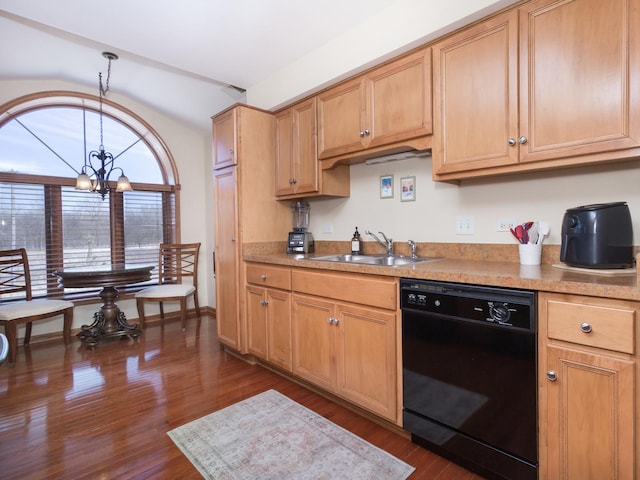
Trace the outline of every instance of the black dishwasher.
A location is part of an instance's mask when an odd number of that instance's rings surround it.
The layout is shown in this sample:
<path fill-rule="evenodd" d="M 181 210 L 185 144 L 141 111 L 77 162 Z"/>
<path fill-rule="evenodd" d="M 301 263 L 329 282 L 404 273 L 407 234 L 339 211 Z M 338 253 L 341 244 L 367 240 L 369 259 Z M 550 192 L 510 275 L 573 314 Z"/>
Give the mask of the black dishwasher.
<path fill-rule="evenodd" d="M 413 441 L 480 474 L 493 479 L 532 480 L 537 478 L 536 313 L 536 292 L 511 289 L 409 279 L 401 279 L 403 370 L 403 427 L 412 434 Z"/>

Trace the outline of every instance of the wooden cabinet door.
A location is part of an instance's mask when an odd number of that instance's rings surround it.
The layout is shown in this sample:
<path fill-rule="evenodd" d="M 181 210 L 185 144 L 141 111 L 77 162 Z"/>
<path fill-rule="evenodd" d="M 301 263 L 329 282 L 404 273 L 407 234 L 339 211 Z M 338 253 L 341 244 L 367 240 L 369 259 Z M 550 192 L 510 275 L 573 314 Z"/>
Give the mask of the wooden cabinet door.
<path fill-rule="evenodd" d="M 427 48 L 377 69 L 365 77 L 367 101 L 372 107 L 368 110 L 370 115 L 364 127 L 370 129 L 370 136 L 366 137 L 368 148 L 396 142 L 406 139 L 432 134 L 431 63 L 431 49 Z"/>
<path fill-rule="evenodd" d="M 294 179 L 294 193 L 311 193 L 318 192 L 319 188 L 317 148 L 316 121 L 316 99 L 314 98 L 297 105 L 293 108 L 293 151 Z"/>
<path fill-rule="evenodd" d="M 340 85 L 320 94 L 317 98 L 318 118 L 318 158 L 329 158 L 329 157 L 361 150 L 370 135 L 370 131 L 365 132 L 363 126 L 368 115 L 365 99 L 365 83 L 361 76 L 353 80 Z"/>
<path fill-rule="evenodd" d="M 335 391 L 336 368 L 335 359 L 335 338 L 337 327 L 329 321 L 335 317 L 335 307 L 334 303 L 310 297 L 298 295 L 292 295 L 293 373 L 331 392 Z"/>
<path fill-rule="evenodd" d="M 634 478 L 635 383 L 634 362 L 603 355 L 552 346 L 546 348 L 546 372 L 541 372 L 540 427 L 541 456 L 540 479 L 629 479 Z M 553 372 L 555 382 L 543 377 L 548 372 Z"/>
<path fill-rule="evenodd" d="M 289 195 L 294 193 L 294 189 L 293 180 L 294 176 L 293 163 L 293 109 L 288 109 L 276 115 L 276 155 L 275 180 L 276 184 L 275 191 L 276 196 Z"/>
<path fill-rule="evenodd" d="M 215 276 L 216 290 L 216 318 L 218 338 L 222 343 L 239 350 L 240 335 L 239 324 L 239 273 L 240 253 L 238 237 L 237 200 L 236 190 L 237 186 L 236 167 L 230 167 L 216 171 L 214 179 L 214 197 L 216 205 L 215 227 L 216 231 L 216 272 Z"/>
<path fill-rule="evenodd" d="M 540 0 L 525 4 L 521 10 L 520 89 L 521 100 L 520 115 L 520 135 L 526 138 L 526 143 L 520 147 L 521 162 L 528 162 L 614 151 L 640 146 L 640 90 L 638 86 L 640 79 L 640 2 L 636 0 L 586 0 L 574 1 Z"/>
<path fill-rule="evenodd" d="M 291 320 L 291 297 L 290 293 L 282 291 L 268 289 L 265 294 L 265 299 L 267 303 L 267 348 L 268 356 L 267 360 L 273 364 L 289 372 L 292 370 Z"/>
<path fill-rule="evenodd" d="M 339 304 L 337 313 L 338 325 L 337 360 L 338 382 L 338 393 L 360 405 L 394 422 L 396 421 L 397 378 L 396 363 L 396 314 L 347 305 Z"/>
<path fill-rule="evenodd" d="M 235 142 L 236 134 L 236 109 L 232 109 L 226 113 L 215 118 L 212 123 L 213 143 L 213 165 L 214 169 L 219 169 L 231 165 L 237 165 L 236 146 Z"/>
<path fill-rule="evenodd" d="M 276 115 L 277 127 L 276 184 L 276 196 L 282 196 L 295 194 L 314 193 L 319 192 L 319 182 L 316 138 L 316 99 L 312 98 Z"/>
<path fill-rule="evenodd" d="M 248 352 L 266 360 L 268 359 L 267 335 L 268 307 L 265 289 L 249 285 L 246 289 L 246 305 L 247 327 L 247 346 Z"/>
<path fill-rule="evenodd" d="M 440 42 L 433 46 L 434 100 L 433 175 L 444 174 L 514 164 L 518 163 L 518 144 L 510 145 L 508 140 L 517 141 L 518 130 L 518 11 L 512 11 L 467 29 Z"/>

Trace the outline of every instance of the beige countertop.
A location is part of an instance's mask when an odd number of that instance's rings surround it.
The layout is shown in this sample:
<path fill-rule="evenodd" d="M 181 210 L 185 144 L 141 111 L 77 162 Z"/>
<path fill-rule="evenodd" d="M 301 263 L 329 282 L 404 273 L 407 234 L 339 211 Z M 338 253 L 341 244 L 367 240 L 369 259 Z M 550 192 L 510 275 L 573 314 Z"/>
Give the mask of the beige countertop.
<path fill-rule="evenodd" d="M 610 275 L 576 272 L 555 267 L 550 263 L 534 266 L 521 265 L 511 254 L 500 254 L 509 261 L 497 260 L 488 255 L 483 255 L 492 259 L 462 258 L 457 254 L 455 258 L 444 256 L 438 260 L 406 266 L 385 266 L 354 264 L 311 260 L 303 256 L 280 253 L 269 253 L 269 249 L 255 248 L 244 248 L 243 260 L 279 265 L 335 271 L 443 281 L 526 289 L 533 290 L 640 301 L 640 290 L 638 286 L 638 276 L 634 273 Z M 419 256 L 434 256 L 425 254 L 419 251 Z M 325 254 L 317 252 L 313 255 Z"/>

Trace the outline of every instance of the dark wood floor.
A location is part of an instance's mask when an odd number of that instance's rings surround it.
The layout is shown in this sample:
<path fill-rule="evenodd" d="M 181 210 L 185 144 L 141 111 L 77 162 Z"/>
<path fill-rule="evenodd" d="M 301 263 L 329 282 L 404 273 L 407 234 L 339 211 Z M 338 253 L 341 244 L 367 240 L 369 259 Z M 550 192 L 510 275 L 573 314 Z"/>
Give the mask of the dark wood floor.
<path fill-rule="evenodd" d="M 0 365 L 0 479 L 193 479 L 202 478 L 167 435 L 167 431 L 236 402 L 269 389 L 275 389 L 415 467 L 411 479 L 448 480 L 477 480 L 481 478 L 412 443 L 405 438 L 261 366 L 249 364 L 222 350 L 215 337 L 215 320 L 204 315 L 202 320 L 189 319 L 186 332 L 181 332 L 178 321 L 170 321 L 163 327 L 157 324 L 149 325 L 137 343 L 127 339 L 102 344 L 91 352 L 75 340 L 67 349 L 59 340 L 36 343 L 27 348 L 19 347 L 16 365 Z"/>

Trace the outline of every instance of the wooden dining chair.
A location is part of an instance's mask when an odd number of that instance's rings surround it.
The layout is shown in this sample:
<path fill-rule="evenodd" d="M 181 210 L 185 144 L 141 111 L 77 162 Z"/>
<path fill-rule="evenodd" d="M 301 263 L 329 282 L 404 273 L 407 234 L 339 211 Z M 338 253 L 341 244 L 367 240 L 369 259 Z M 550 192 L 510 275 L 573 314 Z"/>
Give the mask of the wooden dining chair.
<path fill-rule="evenodd" d="M 140 324 L 143 328 L 145 323 L 144 304 L 148 302 L 159 302 L 161 322 L 164 322 L 164 313 L 163 302 L 174 301 L 179 301 L 182 331 L 186 330 L 187 299 L 193 295 L 197 317 L 200 318 L 197 289 L 198 272 L 197 271 L 200 243 L 189 243 L 187 244 L 161 244 L 159 250 L 159 272 L 158 285 L 142 290 L 135 295 Z"/>
<path fill-rule="evenodd" d="M 66 345 L 70 344 L 71 340 L 70 332 L 73 319 L 73 303 L 68 301 L 47 299 L 39 299 L 33 300 L 32 294 L 30 273 L 27 254 L 24 248 L 0 251 L 0 325 L 4 326 L 9 346 L 8 358 L 10 363 L 15 363 L 17 351 L 17 325 L 25 324 L 24 346 L 30 343 L 32 328 L 32 322 L 51 318 L 62 314 L 64 320 L 63 327 L 63 338 Z"/>

